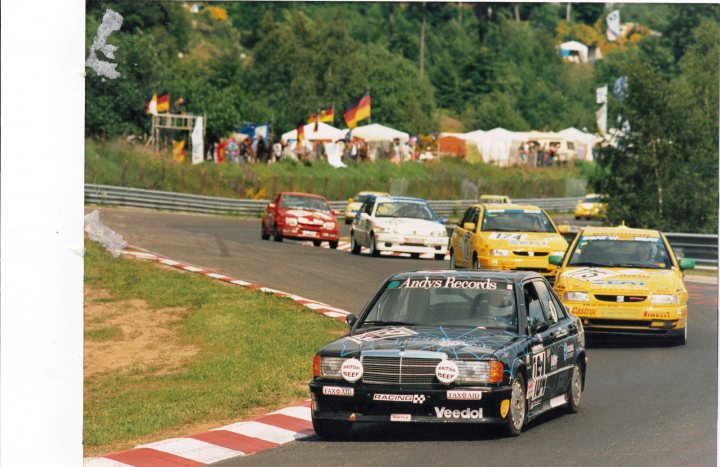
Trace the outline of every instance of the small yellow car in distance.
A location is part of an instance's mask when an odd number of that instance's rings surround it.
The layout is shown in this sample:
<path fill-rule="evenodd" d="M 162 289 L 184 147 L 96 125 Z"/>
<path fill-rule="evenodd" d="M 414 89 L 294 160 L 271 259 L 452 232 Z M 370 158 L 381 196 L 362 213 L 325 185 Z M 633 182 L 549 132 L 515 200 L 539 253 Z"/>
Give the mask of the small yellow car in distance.
<path fill-rule="evenodd" d="M 555 278 L 556 266 L 547 263 L 550 254 L 563 255 L 568 245 L 549 216 L 541 208 L 531 205 L 509 204 L 477 204 L 467 209 L 462 219 L 455 228 L 450 241 L 450 269 L 459 267 L 477 269 L 510 270 L 525 270 L 538 272 L 551 281 Z"/>
<path fill-rule="evenodd" d="M 685 344 L 687 337 L 688 293 L 683 280 L 683 270 L 695 268 L 695 261 L 688 259 L 677 260 L 665 236 L 657 230 L 636 229 L 621 226 L 617 227 L 587 227 L 580 230 L 564 257 L 551 255 L 550 262 L 559 266 L 554 288 L 565 306 L 576 316 L 581 319 L 587 334 L 611 334 L 651 336 L 664 337 L 677 344 Z"/>
<path fill-rule="evenodd" d="M 582 218 L 591 219 L 604 217 L 607 209 L 608 201 L 608 196 L 599 194 L 587 194 L 583 199 L 579 201 L 575 208 L 574 216 L 577 221 Z"/>
<path fill-rule="evenodd" d="M 345 208 L 344 213 L 345 224 L 348 225 L 352 223 L 358 211 L 368 196 L 389 196 L 389 194 L 385 192 L 367 191 L 361 191 L 352 198 L 349 198 L 348 203 Z"/>
<path fill-rule="evenodd" d="M 498 195 L 484 194 L 479 196 L 478 200 L 482 203 L 504 204 L 508 204 L 512 203 L 511 199 L 507 196 L 503 195 Z"/>

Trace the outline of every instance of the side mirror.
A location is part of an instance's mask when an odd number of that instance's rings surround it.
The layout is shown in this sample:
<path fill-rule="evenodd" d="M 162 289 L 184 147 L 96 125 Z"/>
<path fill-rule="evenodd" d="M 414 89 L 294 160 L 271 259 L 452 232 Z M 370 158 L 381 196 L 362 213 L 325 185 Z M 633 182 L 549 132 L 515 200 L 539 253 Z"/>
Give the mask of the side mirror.
<path fill-rule="evenodd" d="M 558 228 L 559 233 L 564 234 L 570 233 L 570 226 L 567 224 L 561 224 L 557 226 Z"/>
<path fill-rule="evenodd" d="M 542 322 L 533 327 L 533 331 L 532 329 L 533 334 L 536 334 L 544 332 L 548 330 L 549 328 L 548 324 L 544 322 Z"/>
<path fill-rule="evenodd" d="M 363 220 L 368 220 L 370 217 L 367 213 L 363 212 L 361 214 L 360 212 L 359 218 Z"/>
<path fill-rule="evenodd" d="M 352 328 L 355 323 L 357 322 L 357 318 L 355 315 L 351 314 L 350 314 L 346 316 L 346 321 L 349 327 Z"/>
<path fill-rule="evenodd" d="M 475 223 L 471 222 L 467 222 L 463 224 L 463 229 L 471 231 L 474 231 L 476 226 Z"/>
<path fill-rule="evenodd" d="M 693 269 L 695 268 L 696 264 L 695 260 L 691 259 L 684 258 L 680 260 L 679 266 L 680 270 L 684 270 Z"/>
<path fill-rule="evenodd" d="M 558 255 L 550 255 L 548 259 L 549 264 L 551 264 L 557 266 L 561 266 L 563 258 L 562 256 Z"/>
<path fill-rule="evenodd" d="M 439 223 L 444 224 L 446 224 L 448 220 L 447 217 L 443 217 L 439 219 Z"/>

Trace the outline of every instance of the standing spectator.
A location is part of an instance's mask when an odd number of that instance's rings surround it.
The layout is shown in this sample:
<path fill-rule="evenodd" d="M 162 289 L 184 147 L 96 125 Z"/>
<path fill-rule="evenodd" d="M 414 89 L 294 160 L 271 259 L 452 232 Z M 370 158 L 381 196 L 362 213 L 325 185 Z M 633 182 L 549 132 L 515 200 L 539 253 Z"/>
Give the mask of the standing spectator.
<path fill-rule="evenodd" d="M 226 145 L 227 143 L 225 139 L 221 139 L 218 145 L 216 161 L 216 163 L 220 164 L 224 163 L 225 159 L 226 151 Z"/>
<path fill-rule="evenodd" d="M 270 161 L 271 163 L 279 161 L 281 158 L 283 147 L 281 142 L 280 141 L 276 141 L 276 142 L 272 144 L 271 151 L 271 156 Z"/>
<path fill-rule="evenodd" d="M 249 137 L 244 140 L 244 142 L 246 158 L 249 163 L 255 163 L 256 161 L 255 155 L 253 152 L 251 139 Z"/>
<path fill-rule="evenodd" d="M 527 141 L 525 141 L 521 144 L 520 149 L 520 165 L 527 165 L 527 163 L 529 155 L 529 145 Z"/>
<path fill-rule="evenodd" d="M 366 161 L 368 156 L 367 151 L 367 146 L 365 142 L 361 140 L 359 140 L 358 142 L 357 140 L 358 150 L 358 159 L 361 163 Z"/>
<path fill-rule="evenodd" d="M 262 135 L 258 135 L 256 152 L 259 162 L 267 164 L 269 155 L 268 147 Z"/>
<path fill-rule="evenodd" d="M 349 156 L 350 160 L 354 162 L 357 161 L 358 157 L 358 150 L 357 146 L 355 142 L 352 141 L 348 144 L 350 144 L 350 149 Z"/>
<path fill-rule="evenodd" d="M 227 148 L 227 152 L 229 160 L 233 163 L 238 164 L 239 162 L 239 147 L 237 143 L 234 138 L 230 138 L 228 142 Z"/>

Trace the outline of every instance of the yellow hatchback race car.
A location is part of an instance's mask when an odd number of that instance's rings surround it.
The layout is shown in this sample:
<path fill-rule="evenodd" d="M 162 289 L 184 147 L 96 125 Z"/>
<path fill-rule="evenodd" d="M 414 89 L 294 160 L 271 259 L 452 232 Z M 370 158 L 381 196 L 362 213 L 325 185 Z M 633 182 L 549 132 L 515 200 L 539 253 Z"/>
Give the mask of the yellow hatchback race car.
<path fill-rule="evenodd" d="M 687 337 L 688 293 L 683 280 L 683 270 L 695 268 L 695 261 L 688 259 L 677 260 L 665 236 L 657 230 L 636 229 L 622 226 L 618 227 L 586 227 L 578 233 L 564 258 L 560 256 L 550 256 L 550 262 L 559 266 L 554 288 L 567 308 L 582 321 L 587 334 L 614 334 L 664 337 L 677 344 L 685 344 Z"/>
<path fill-rule="evenodd" d="M 344 216 L 345 224 L 349 225 L 352 223 L 358 211 L 366 199 L 370 196 L 389 196 L 389 194 L 385 192 L 366 191 L 362 191 L 357 194 L 354 198 L 349 198 L 349 199 L 344 211 Z"/>
<path fill-rule="evenodd" d="M 538 272 L 551 281 L 555 278 L 556 266 L 549 264 L 548 259 L 551 254 L 563 255 L 568 245 L 549 216 L 541 208 L 531 205 L 509 204 L 479 204 L 468 208 L 462 219 L 455 228 L 450 243 L 450 266 L 452 270 L 458 267 L 478 269 L 511 270 L 524 270 Z"/>
<path fill-rule="evenodd" d="M 575 219 L 578 220 L 582 218 L 585 218 L 589 220 L 595 218 L 601 218 L 605 216 L 608 204 L 608 195 L 592 194 L 587 194 L 584 198 L 579 201 L 575 208 L 574 213 Z"/>

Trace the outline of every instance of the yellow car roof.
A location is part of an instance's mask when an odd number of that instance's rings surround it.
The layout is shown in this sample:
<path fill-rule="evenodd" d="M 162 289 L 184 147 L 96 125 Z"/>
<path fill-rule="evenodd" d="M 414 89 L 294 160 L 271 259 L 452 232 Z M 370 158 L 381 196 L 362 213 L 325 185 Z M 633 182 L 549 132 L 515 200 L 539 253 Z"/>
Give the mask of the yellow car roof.
<path fill-rule="evenodd" d="M 520 204 L 504 203 L 480 203 L 473 206 L 474 207 L 478 207 L 482 206 L 489 210 L 533 210 L 533 211 L 542 209 L 538 207 L 533 205 Z"/>
<path fill-rule="evenodd" d="M 659 231 L 655 230 L 632 228 L 625 226 L 618 226 L 616 227 L 585 227 L 582 231 L 582 236 L 588 236 L 592 235 L 597 236 L 629 236 L 638 237 L 659 238 L 660 234 Z"/>
<path fill-rule="evenodd" d="M 389 194 L 387 192 L 371 191 L 360 191 L 362 192 L 358 192 L 356 196 L 361 195 L 374 195 L 385 196 Z"/>

